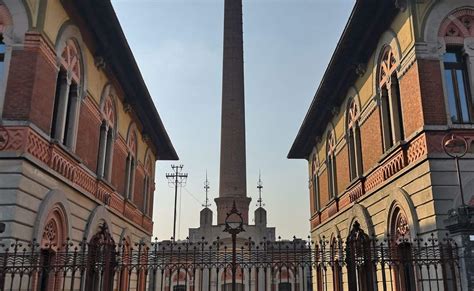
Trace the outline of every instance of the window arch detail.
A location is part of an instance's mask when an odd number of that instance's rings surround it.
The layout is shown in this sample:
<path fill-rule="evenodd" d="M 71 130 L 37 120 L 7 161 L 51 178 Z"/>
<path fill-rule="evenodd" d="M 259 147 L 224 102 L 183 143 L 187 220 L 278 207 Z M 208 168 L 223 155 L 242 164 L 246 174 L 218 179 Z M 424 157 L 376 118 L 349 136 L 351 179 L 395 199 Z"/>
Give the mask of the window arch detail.
<path fill-rule="evenodd" d="M 336 178 L 337 174 L 336 167 L 336 148 L 337 144 L 334 130 L 331 130 L 328 134 L 326 148 L 327 146 L 327 150 L 326 161 L 327 165 L 328 187 L 328 191 L 330 198 L 335 198 L 337 195 L 337 183 Z"/>
<path fill-rule="evenodd" d="M 151 216 L 152 211 L 151 211 L 153 200 L 154 185 L 154 181 L 153 176 L 154 178 L 153 169 L 153 160 L 150 154 L 148 153 L 144 156 L 146 156 L 145 161 L 145 175 L 144 180 L 143 199 L 142 212 L 147 215 Z"/>
<path fill-rule="evenodd" d="M 353 97 L 348 103 L 347 116 L 347 126 L 346 124 L 347 132 L 347 139 L 349 158 L 349 163 L 350 179 L 353 180 L 357 178 L 362 175 L 363 170 L 362 161 L 362 155 L 361 142 L 359 122 L 360 118 L 360 110 L 356 101 Z"/>
<path fill-rule="evenodd" d="M 135 184 L 135 175 L 137 164 L 138 166 L 137 159 L 137 149 L 138 137 L 136 125 L 132 123 L 129 128 L 128 132 L 127 141 L 127 147 L 128 153 L 126 161 L 125 184 L 125 198 L 133 201 L 134 188 Z"/>
<path fill-rule="evenodd" d="M 400 88 L 397 73 L 398 61 L 391 47 L 390 46 L 386 46 L 382 53 L 379 64 L 379 69 L 378 80 L 380 96 L 380 112 L 383 140 L 383 147 L 385 152 L 398 142 L 404 139 L 404 132 L 402 112 L 402 106 L 400 96 Z"/>
<path fill-rule="evenodd" d="M 465 8 L 453 12 L 447 17 L 443 21 L 438 32 L 439 41 L 445 45 L 445 51 L 443 51 L 444 81 L 447 104 L 451 123 L 474 123 L 474 109 L 472 97 L 474 93 L 472 89 L 474 85 L 471 80 L 470 75 L 474 73 L 474 43 L 472 39 L 474 36 L 474 9 Z"/>
<path fill-rule="evenodd" d="M 53 115 L 51 127 L 51 137 L 67 147 L 74 151 L 77 138 L 77 131 L 78 127 L 80 106 L 84 90 L 84 77 L 83 58 L 79 43 L 80 43 L 80 35 L 72 26 L 67 26 L 62 33 L 57 46 L 57 53 L 59 69 L 56 85 L 56 91 L 54 99 Z"/>
<path fill-rule="evenodd" d="M 317 156 L 317 152 L 315 152 L 311 163 L 311 185 L 311 193 L 313 200 L 313 213 L 317 213 L 321 209 L 320 200 L 319 178 L 319 174 L 318 174 L 320 166 L 318 157 Z"/>
<path fill-rule="evenodd" d="M 438 36 L 445 39 L 445 43 L 450 44 L 457 44 L 464 45 L 464 39 L 468 37 L 474 37 L 474 9 L 462 9 L 453 13 L 444 20 L 440 28 Z"/>
<path fill-rule="evenodd" d="M 117 114 L 113 90 L 109 84 L 104 90 L 101 105 L 101 114 L 102 122 L 100 132 L 97 175 L 102 178 L 108 181 L 111 181 L 111 176 L 113 159 L 114 145 L 116 136 L 117 118 Z"/>

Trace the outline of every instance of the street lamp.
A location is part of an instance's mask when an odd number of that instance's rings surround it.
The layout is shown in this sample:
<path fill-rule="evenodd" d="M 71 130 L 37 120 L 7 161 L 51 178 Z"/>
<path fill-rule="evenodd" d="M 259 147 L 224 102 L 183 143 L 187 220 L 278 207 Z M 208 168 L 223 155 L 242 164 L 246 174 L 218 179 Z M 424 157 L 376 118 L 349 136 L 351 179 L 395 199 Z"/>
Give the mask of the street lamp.
<path fill-rule="evenodd" d="M 453 158 L 454 158 L 455 162 L 457 175 L 458 179 L 458 183 L 460 188 L 460 192 L 462 207 L 465 208 L 466 204 L 464 199 L 463 188 L 461 179 L 461 175 L 459 165 L 459 159 L 465 156 L 467 152 L 468 148 L 468 144 L 466 139 L 461 136 L 457 136 L 453 134 L 447 134 L 443 139 L 442 147 L 446 154 Z"/>
<path fill-rule="evenodd" d="M 243 227 L 243 221 L 242 214 L 237 210 L 236 205 L 234 200 L 232 210 L 227 214 L 225 221 L 225 227 L 224 232 L 228 232 L 232 238 L 232 291 L 236 291 L 236 273 L 237 269 L 236 260 L 236 239 L 238 234 L 245 231 Z"/>

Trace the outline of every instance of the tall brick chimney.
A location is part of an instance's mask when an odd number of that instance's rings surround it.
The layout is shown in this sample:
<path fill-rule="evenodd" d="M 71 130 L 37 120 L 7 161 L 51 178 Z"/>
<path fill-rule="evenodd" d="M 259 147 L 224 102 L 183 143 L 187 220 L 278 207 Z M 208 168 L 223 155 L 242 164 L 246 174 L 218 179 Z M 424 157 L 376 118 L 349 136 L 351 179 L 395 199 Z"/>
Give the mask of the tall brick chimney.
<path fill-rule="evenodd" d="M 225 0 L 224 31 L 223 68 L 221 131 L 220 174 L 219 197 L 215 199 L 217 206 L 217 210 L 218 224 L 224 224 L 226 216 L 232 207 L 234 200 L 238 209 L 242 214 L 245 224 L 248 224 L 248 211 L 251 198 L 247 197 L 246 180 L 246 153 L 245 130 L 245 110 L 243 44 L 242 7 L 242 0 Z"/>

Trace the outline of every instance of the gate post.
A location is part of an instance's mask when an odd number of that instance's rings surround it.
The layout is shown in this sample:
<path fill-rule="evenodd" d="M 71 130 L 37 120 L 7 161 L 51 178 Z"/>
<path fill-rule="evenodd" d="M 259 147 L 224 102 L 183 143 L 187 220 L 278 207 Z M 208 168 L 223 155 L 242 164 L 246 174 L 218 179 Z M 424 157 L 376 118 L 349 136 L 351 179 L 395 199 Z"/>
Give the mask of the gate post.
<path fill-rule="evenodd" d="M 243 219 L 241 213 L 237 210 L 235 200 L 233 203 L 233 207 L 227 215 L 225 222 L 225 227 L 224 232 L 231 234 L 232 240 L 232 291 L 236 291 L 236 273 L 237 269 L 236 254 L 237 250 L 236 245 L 236 239 L 238 234 L 244 231 L 243 224 Z"/>
<path fill-rule="evenodd" d="M 451 235 L 450 237 L 454 240 L 457 245 L 456 251 L 459 258 L 459 277 L 456 281 L 461 285 L 461 290 L 474 290 L 474 207 L 470 206 L 462 206 L 458 208 L 450 211 L 449 218 L 445 220 L 445 224 Z"/>

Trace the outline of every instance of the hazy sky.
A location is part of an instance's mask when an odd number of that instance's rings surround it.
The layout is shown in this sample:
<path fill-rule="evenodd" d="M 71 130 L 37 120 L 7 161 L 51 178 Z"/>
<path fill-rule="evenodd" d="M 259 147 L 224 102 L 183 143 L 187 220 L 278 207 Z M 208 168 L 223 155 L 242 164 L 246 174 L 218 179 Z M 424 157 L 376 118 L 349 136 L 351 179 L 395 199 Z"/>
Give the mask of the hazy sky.
<path fill-rule="evenodd" d="M 244 38 L 246 93 L 247 161 L 247 181 L 248 195 L 252 198 L 250 214 L 252 220 L 258 194 L 256 186 L 260 169 L 264 185 L 263 196 L 268 214 L 269 225 L 277 227 L 277 235 L 288 238 L 293 236 L 306 237 L 309 233 L 309 203 L 307 166 L 305 161 L 285 159 L 288 153 L 351 11 L 355 0 L 244 0 Z M 186 238 L 189 227 L 198 227 L 199 215 L 204 199 L 203 184 L 207 168 L 211 187 L 210 196 L 214 198 L 218 196 L 222 49 L 223 29 L 223 0 L 112 0 L 114 6 L 149 89 L 168 132 L 189 177 L 187 185 L 181 192 L 179 228 L 179 238 Z M 154 234 L 162 240 L 172 236 L 174 192 L 167 184 L 165 173 L 170 171 L 170 162 L 157 163 L 154 214 Z"/>

